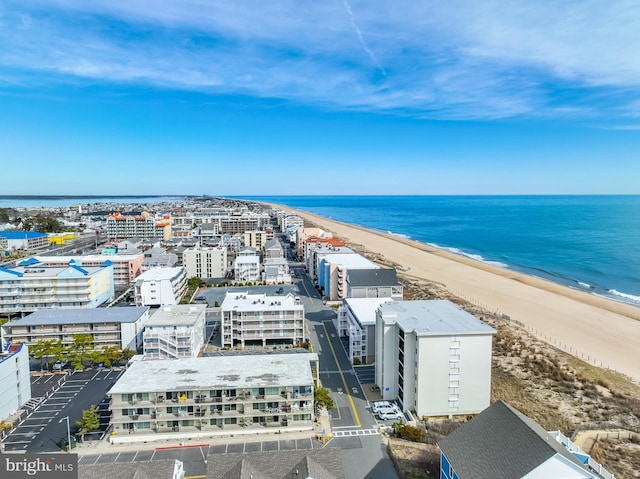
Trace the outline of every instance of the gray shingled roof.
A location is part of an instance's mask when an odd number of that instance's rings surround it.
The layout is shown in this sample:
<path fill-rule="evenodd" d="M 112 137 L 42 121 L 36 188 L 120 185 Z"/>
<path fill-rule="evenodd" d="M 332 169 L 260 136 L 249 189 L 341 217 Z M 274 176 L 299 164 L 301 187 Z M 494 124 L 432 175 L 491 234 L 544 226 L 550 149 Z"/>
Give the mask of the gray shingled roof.
<path fill-rule="evenodd" d="M 460 479 L 519 479 L 558 453 L 583 468 L 581 463 L 537 423 L 502 401 L 497 401 L 473 419 L 437 443 Z"/>
<path fill-rule="evenodd" d="M 301 478 L 326 479 L 344 479 L 340 448 L 326 447 L 322 449 L 308 450 L 297 450 L 269 452 L 219 454 L 210 454 L 207 459 L 207 479 L 281 479 L 297 477 Z"/>
<path fill-rule="evenodd" d="M 23 326 L 46 325 L 78 324 L 89 323 L 132 323 L 140 319 L 150 308 L 144 307 L 91 308 L 48 309 L 38 310 L 23 318 L 6 323 L 5 326 Z"/>
<path fill-rule="evenodd" d="M 392 268 L 385 269 L 359 269 L 349 270 L 347 281 L 352 286 L 396 286 L 400 284 L 397 278 L 396 270 Z"/>
<path fill-rule="evenodd" d="M 173 479 L 173 476 L 176 460 L 157 460 L 152 461 L 123 463 L 104 463 L 88 465 L 79 465 L 78 470 L 78 479 Z"/>

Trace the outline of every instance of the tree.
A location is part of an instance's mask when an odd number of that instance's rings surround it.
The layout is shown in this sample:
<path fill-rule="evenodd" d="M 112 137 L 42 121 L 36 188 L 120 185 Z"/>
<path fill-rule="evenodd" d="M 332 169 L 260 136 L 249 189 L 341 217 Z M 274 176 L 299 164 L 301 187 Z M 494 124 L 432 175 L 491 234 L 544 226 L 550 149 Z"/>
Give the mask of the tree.
<path fill-rule="evenodd" d="M 119 352 L 119 356 L 117 362 L 121 362 L 126 364 L 132 357 L 136 355 L 136 351 L 133 350 L 129 348 L 125 348 Z"/>
<path fill-rule="evenodd" d="M 90 361 L 94 347 L 93 335 L 89 334 L 73 334 L 72 336 L 74 341 L 73 345 L 69 349 L 69 359 L 75 369 L 82 369 L 85 361 Z"/>
<path fill-rule="evenodd" d="M 38 340 L 36 343 L 30 346 L 29 351 L 31 356 L 37 359 L 42 359 L 42 367 L 46 363 L 53 363 L 57 361 L 61 361 L 65 359 L 68 352 L 60 340 Z"/>
<path fill-rule="evenodd" d="M 77 433 L 81 437 L 84 442 L 84 435 L 89 432 L 99 429 L 100 425 L 98 407 L 92 404 L 88 410 L 83 410 L 83 415 L 81 421 L 76 421 L 76 425 L 79 429 Z"/>
<path fill-rule="evenodd" d="M 325 388 L 317 385 L 314 389 L 314 409 L 317 416 L 322 408 L 324 408 L 327 410 L 334 408 L 334 404 L 333 400 L 330 395 L 329 390 Z"/>

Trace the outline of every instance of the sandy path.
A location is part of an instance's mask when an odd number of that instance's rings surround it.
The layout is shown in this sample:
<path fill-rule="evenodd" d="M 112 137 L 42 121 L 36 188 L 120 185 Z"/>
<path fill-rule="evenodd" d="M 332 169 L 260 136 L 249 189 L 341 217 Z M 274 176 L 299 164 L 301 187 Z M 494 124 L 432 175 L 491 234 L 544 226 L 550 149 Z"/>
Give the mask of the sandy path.
<path fill-rule="evenodd" d="M 407 273 L 425 279 L 441 283 L 452 293 L 488 310 L 500 312 L 524 324 L 533 333 L 594 364 L 620 371 L 640 383 L 640 308 L 599 297 L 527 275 L 496 267 L 410 240 L 339 222 L 279 205 L 284 211 L 292 211 L 326 230 L 383 255 L 387 259 L 408 269 Z"/>

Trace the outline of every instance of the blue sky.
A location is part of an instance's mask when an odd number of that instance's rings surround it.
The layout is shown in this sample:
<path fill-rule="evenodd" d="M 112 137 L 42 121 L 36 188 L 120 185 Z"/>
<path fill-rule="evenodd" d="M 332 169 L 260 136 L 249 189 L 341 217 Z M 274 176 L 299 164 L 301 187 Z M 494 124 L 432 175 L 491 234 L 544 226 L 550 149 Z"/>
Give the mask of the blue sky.
<path fill-rule="evenodd" d="M 3 171 L 0 194 L 200 194 L 223 195 L 357 194 L 575 194 L 640 193 L 640 3 L 633 1 L 403 1 L 287 1 L 143 0 L 36 0 L 24 1 L 4 0 L 0 6 L 0 149 Z"/>

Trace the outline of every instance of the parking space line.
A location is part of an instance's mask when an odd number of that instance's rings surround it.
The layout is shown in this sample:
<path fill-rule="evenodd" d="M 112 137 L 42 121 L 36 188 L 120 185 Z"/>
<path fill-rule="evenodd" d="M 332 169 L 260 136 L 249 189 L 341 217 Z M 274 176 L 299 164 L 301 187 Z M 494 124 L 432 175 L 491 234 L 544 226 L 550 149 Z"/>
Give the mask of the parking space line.
<path fill-rule="evenodd" d="M 156 450 L 154 450 L 152 455 L 149 460 L 150 461 L 152 461 L 154 456 L 155 456 Z"/>
<path fill-rule="evenodd" d="M 118 458 L 119 458 L 120 454 L 122 453 L 120 452 L 119 451 L 116 457 L 113 462 L 116 463 Z"/>
<path fill-rule="evenodd" d="M 136 451 L 134 456 L 131 462 L 134 462 L 139 452 L 140 451 Z"/>

